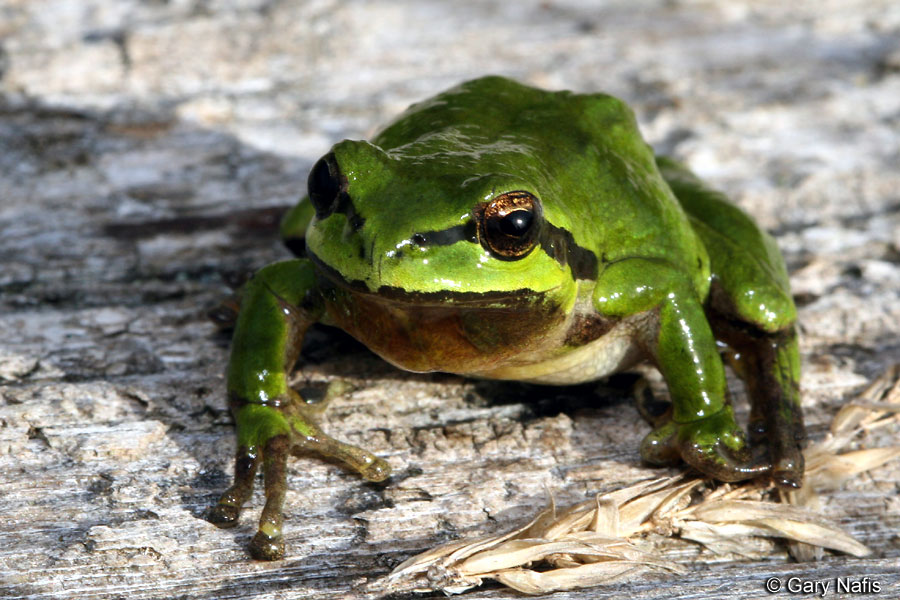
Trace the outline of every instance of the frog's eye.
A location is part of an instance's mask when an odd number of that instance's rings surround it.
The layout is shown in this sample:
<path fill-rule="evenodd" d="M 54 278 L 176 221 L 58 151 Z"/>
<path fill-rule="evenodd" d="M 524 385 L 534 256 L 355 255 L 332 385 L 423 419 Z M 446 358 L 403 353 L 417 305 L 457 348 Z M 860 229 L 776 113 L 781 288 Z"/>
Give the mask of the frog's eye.
<path fill-rule="evenodd" d="M 341 177 L 333 154 L 328 154 L 319 160 L 313 167 L 308 178 L 308 194 L 315 211 L 316 217 L 321 220 L 330 215 L 336 208 L 340 195 L 343 191 Z"/>
<path fill-rule="evenodd" d="M 479 237 L 483 246 L 499 258 L 509 260 L 523 258 L 537 245 L 541 224 L 541 209 L 539 200 L 529 192 L 521 191 L 514 191 L 502 194 L 483 207 L 477 216 L 479 223 Z"/>

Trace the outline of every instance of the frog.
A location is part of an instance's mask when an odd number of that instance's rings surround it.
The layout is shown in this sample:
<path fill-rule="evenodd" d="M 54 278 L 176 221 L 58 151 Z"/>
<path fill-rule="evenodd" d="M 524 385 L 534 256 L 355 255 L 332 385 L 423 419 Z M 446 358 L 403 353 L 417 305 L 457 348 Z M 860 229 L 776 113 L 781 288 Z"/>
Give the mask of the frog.
<path fill-rule="evenodd" d="M 310 168 L 306 195 L 283 217 L 280 234 L 296 257 L 262 267 L 242 289 L 227 371 L 227 392 L 238 435 L 233 482 L 212 510 L 209 520 L 220 527 L 233 527 L 252 493 L 256 472 L 262 469 L 266 501 L 248 551 L 257 560 L 284 558 L 283 514 L 288 455 L 311 453 L 337 462 L 371 482 L 385 481 L 392 473 L 388 462 L 367 450 L 329 437 L 318 424 L 315 411 L 288 382 L 308 328 L 317 323 L 341 328 L 391 364 L 411 372 L 444 372 L 470 377 L 564 386 L 593 381 L 647 362 L 659 371 L 670 398 L 667 410 L 655 415 L 639 454 L 649 465 L 685 464 L 716 481 L 729 482 L 768 477 L 778 487 L 790 489 L 802 486 L 804 428 L 801 403 L 797 317 L 785 263 L 774 240 L 746 213 L 674 159 L 656 155 L 640 133 L 633 110 L 610 94 L 547 91 L 498 76 L 486 76 L 462 84 L 411 106 L 370 140 L 341 140 Z M 726 362 L 744 382 L 750 403 L 747 433 L 736 422 L 726 378 Z"/>

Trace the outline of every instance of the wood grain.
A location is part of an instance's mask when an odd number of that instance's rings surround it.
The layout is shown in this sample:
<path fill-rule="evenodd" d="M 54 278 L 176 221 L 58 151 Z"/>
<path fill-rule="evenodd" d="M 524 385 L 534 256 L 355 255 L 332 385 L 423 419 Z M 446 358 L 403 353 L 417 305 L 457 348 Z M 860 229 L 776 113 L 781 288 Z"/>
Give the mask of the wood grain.
<path fill-rule="evenodd" d="M 384 485 L 367 484 L 336 466 L 305 458 L 291 461 L 286 509 L 287 559 L 271 564 L 251 562 L 245 550 L 262 502 L 257 492 L 237 529 L 218 530 L 203 516 L 229 481 L 235 436 L 222 389 L 228 341 L 204 315 L 228 292 L 227 281 L 285 255 L 274 234 L 277 214 L 303 192 L 308 168 L 336 139 L 364 137 L 404 106 L 466 78 L 494 71 L 553 88 L 609 91 L 631 102 L 651 143 L 683 159 L 773 230 L 788 260 L 803 327 L 804 401 L 811 436 L 819 439 L 838 408 L 900 357 L 900 228 L 897 119 L 900 114 L 900 18 L 890 2 L 794 3 L 775 2 L 603 4 L 584 2 L 517 3 L 515 10 L 492 3 L 217 2 L 161 3 L 47 0 L 41 3 L 6 0 L 0 14 L 0 597 L 37 599 L 252 598 L 362 598 L 364 582 L 383 575 L 404 559 L 443 541 L 513 527 L 546 505 L 548 487 L 562 504 L 660 473 L 640 465 L 636 448 L 647 430 L 629 397 L 628 376 L 596 386 L 553 388 L 469 381 L 444 374 L 401 374 L 340 332 L 320 328 L 310 334 L 294 384 L 319 391 L 332 378 L 346 378 L 355 389 L 329 406 L 322 423 L 331 434 L 386 456 L 396 475 Z M 900 466 L 893 463 L 825 497 L 823 511 L 874 551 L 870 559 L 831 555 L 818 564 L 792 564 L 779 544 L 762 544 L 752 559 L 714 555 L 687 541 L 654 539 L 662 553 L 689 566 L 689 577 L 655 576 L 557 598 L 763 598 L 765 578 L 873 578 L 886 598 L 900 595 Z M 859 441 L 866 448 L 896 443 L 897 430 L 880 430 Z M 516 594 L 491 586 L 468 593 L 469 598 L 508 598 Z M 732 385 L 742 414 L 747 412 L 742 389 Z"/>

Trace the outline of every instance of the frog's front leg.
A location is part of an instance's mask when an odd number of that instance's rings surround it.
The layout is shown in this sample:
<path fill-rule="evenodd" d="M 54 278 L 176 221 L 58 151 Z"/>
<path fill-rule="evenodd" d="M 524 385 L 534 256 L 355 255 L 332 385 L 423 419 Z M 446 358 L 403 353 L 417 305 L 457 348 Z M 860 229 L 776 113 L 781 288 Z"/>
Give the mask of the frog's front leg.
<path fill-rule="evenodd" d="M 314 267 L 308 260 L 299 259 L 274 264 L 262 269 L 246 285 L 242 293 L 241 307 L 234 333 L 228 371 L 228 390 L 231 409 L 236 422 L 238 442 L 234 484 L 222 496 L 210 515 L 210 521 L 223 528 L 236 525 L 242 506 L 250 497 L 256 472 L 261 465 L 264 477 L 266 502 L 260 519 L 259 528 L 250 545 L 250 552 L 256 559 L 273 560 L 283 557 L 282 510 L 286 489 L 286 464 L 288 455 L 294 451 L 305 451 L 337 459 L 370 481 L 381 481 L 389 476 L 390 468 L 383 460 L 364 450 L 332 439 L 316 425 L 305 402 L 287 383 L 287 377 L 299 353 L 305 332 L 323 313 L 323 301 L 319 294 Z"/>
<path fill-rule="evenodd" d="M 753 464 L 742 430 L 735 421 L 728 398 L 724 367 L 701 301 L 687 276 L 668 262 L 657 259 L 631 258 L 607 265 L 600 277 L 594 292 L 594 307 L 604 315 L 616 317 L 636 316 L 636 335 L 664 377 L 672 400 L 671 416 L 644 438 L 641 449 L 642 457 L 652 464 L 668 464 L 679 457 L 702 472 L 723 481 L 739 481 L 765 473 L 767 466 Z"/>

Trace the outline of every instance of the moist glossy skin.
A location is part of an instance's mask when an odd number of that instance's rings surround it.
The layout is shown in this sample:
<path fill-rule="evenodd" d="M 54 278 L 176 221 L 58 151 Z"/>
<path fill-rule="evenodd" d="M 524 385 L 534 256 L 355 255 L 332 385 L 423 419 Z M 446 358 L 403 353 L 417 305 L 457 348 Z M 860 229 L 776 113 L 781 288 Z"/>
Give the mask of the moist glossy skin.
<path fill-rule="evenodd" d="M 683 460 L 707 475 L 729 482 L 768 474 L 781 486 L 800 486 L 803 468 L 800 444 L 804 436 L 798 389 L 799 364 L 794 325 L 796 315 L 783 262 L 774 242 L 745 215 L 675 162 L 655 156 L 639 135 L 632 112 L 620 101 L 607 95 L 541 91 L 495 76 L 468 82 L 410 108 L 371 141 L 341 141 L 312 168 L 308 197 L 286 216 L 282 229 L 289 247 L 305 249 L 305 257 L 270 265 L 258 272 L 243 290 L 228 371 L 228 391 L 239 434 L 235 481 L 212 512 L 213 523 L 233 526 L 252 489 L 254 472 L 263 465 L 267 502 L 250 550 L 255 558 L 274 559 L 284 556 L 281 517 L 288 453 L 309 450 L 339 460 L 372 481 L 389 477 L 388 463 L 361 449 L 333 440 L 317 427 L 302 398 L 285 383 L 309 324 L 320 322 L 341 327 L 391 363 L 412 371 L 444 371 L 473 376 L 567 384 L 596 379 L 646 359 L 665 377 L 673 405 L 641 444 L 642 458 L 657 465 Z M 752 404 L 749 445 L 733 418 L 717 341 L 728 345 L 728 357 L 747 384 Z"/>

